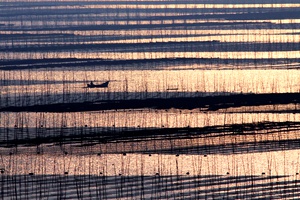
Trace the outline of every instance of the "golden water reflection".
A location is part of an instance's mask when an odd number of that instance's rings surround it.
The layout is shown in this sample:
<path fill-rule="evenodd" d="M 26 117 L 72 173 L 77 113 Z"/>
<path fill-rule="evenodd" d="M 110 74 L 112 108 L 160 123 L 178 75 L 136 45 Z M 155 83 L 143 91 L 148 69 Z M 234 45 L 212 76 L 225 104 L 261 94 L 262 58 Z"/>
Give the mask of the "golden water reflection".
<path fill-rule="evenodd" d="M 299 92 L 299 80 L 300 74 L 299 70 L 294 69 L 288 70 L 275 70 L 265 69 L 257 70 L 253 69 L 243 70 L 209 70 L 210 65 L 199 65 L 195 64 L 192 66 L 186 65 L 178 66 L 171 70 L 146 70 L 126 70 L 126 68 L 117 70 L 107 70 L 106 68 L 79 70 L 68 70 L 68 68 L 60 70 L 48 70 L 0 71 L 0 73 L 3 78 L 0 83 L 2 88 L 1 93 L 2 97 L 7 96 L 39 95 L 52 95 L 64 93 L 78 96 L 99 93 L 98 97 L 104 96 L 109 93 L 114 97 L 114 93 L 121 92 L 130 94 L 135 93 L 142 93 L 151 97 L 152 93 L 169 93 L 174 95 L 181 92 L 190 93 L 195 93 L 192 95 L 209 95 L 213 93 L 280 93 Z M 86 89 L 86 84 L 93 80 L 97 84 L 107 80 L 111 80 L 109 87 L 100 89 Z M 290 65 L 282 63 L 283 68 Z M 187 69 L 181 71 L 185 66 Z M 300 64 L 295 64 L 294 68 Z"/>

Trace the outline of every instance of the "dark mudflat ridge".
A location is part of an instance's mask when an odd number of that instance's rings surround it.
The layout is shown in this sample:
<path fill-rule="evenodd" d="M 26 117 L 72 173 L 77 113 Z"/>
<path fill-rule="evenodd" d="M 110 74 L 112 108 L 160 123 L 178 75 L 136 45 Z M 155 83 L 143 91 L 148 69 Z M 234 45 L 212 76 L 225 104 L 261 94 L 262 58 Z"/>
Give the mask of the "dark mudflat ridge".
<path fill-rule="evenodd" d="M 146 175 L 130 176 L 123 174 L 116 174 L 112 176 L 105 175 L 105 171 L 100 171 L 100 175 L 70 175 L 66 174 L 50 175 L 29 174 L 21 175 L 2 175 L 2 181 L 4 190 L 1 191 L 1 197 L 5 198 L 13 196 L 18 197 L 22 194 L 27 195 L 28 199 L 47 199 L 49 196 L 58 198 L 63 196 L 66 199 L 91 199 L 92 196 L 98 199 L 148 199 L 147 197 L 151 195 L 151 199 L 172 199 L 175 197 L 182 198 L 185 196 L 191 199 L 218 199 L 239 199 L 299 199 L 299 184 L 298 180 L 286 180 L 290 176 L 278 175 L 268 175 L 264 176 L 258 175 L 244 175 L 240 176 L 219 174 L 215 175 L 164 175 L 158 173 L 151 175 Z M 20 184 L 27 180 L 30 184 Z M 191 192 L 201 187 L 201 191 Z M 218 197 L 215 193 L 219 193 Z"/>
<path fill-rule="evenodd" d="M 284 121 L 286 122 L 275 122 L 263 121 L 265 122 L 234 124 L 230 124 L 211 126 L 199 127 L 165 128 L 132 128 L 127 127 L 106 129 L 105 131 L 100 131 L 101 127 L 94 127 L 93 131 L 88 131 L 90 127 L 79 127 L 83 131 L 75 133 L 77 131 L 73 128 L 64 128 L 58 132 L 53 132 L 54 130 L 42 128 L 44 132 L 37 137 L 33 135 L 29 138 L 23 138 L 11 139 L 0 141 L 0 147 L 4 147 L 8 148 L 15 147 L 37 147 L 44 148 L 39 145 L 48 144 L 53 147 L 72 147 L 74 153 L 80 154 L 87 150 L 80 149 L 83 147 L 91 147 L 89 153 L 95 152 L 95 150 L 99 151 L 98 145 L 128 144 L 133 143 L 139 147 L 134 148 L 130 145 L 125 145 L 124 147 L 115 149 L 111 148 L 106 152 L 101 153 L 136 153 L 153 154 L 157 153 L 170 154 L 223 154 L 242 153 L 257 152 L 278 151 L 284 149 L 299 149 L 299 140 L 294 138 L 290 139 L 277 138 L 276 133 L 283 131 L 292 135 L 294 131 L 299 131 L 300 127 L 300 122 Z M 216 141 L 212 143 L 202 144 L 187 143 L 186 140 L 202 139 L 209 141 Z M 238 139 L 238 136 L 249 137 L 257 137 L 257 141 Z M 159 141 L 164 145 L 157 145 L 154 149 L 144 144 L 150 144 Z M 226 138 L 227 143 L 217 142 L 220 138 Z M 177 141 L 172 146 L 168 145 L 172 141 Z M 232 136 L 237 137 L 237 140 L 232 140 Z M 276 136 L 268 137 L 273 134 Z M 263 140 L 258 139 L 264 137 Z M 51 134 L 46 133 L 47 131 Z"/>
<path fill-rule="evenodd" d="M 0 141 L 0 146 L 14 146 L 19 145 L 32 146 L 49 143 L 60 144 L 70 144 L 75 143 L 85 146 L 103 143 L 104 144 L 108 143 L 149 141 L 160 140 L 182 139 L 201 138 L 207 138 L 211 137 L 214 138 L 233 135 L 253 135 L 257 134 L 261 131 L 268 131 L 268 134 L 279 132 L 282 130 L 289 131 L 300 130 L 300 122 L 294 122 L 290 121 L 282 122 L 273 122 L 266 121 L 262 122 L 237 124 L 229 124 L 200 127 L 196 127 L 158 128 L 124 127 L 120 128 L 112 127 L 108 128 L 100 127 L 93 127 L 91 132 L 89 127 L 77 127 L 83 131 L 79 132 L 74 128 L 68 128 L 66 127 L 59 131 L 57 131 L 53 128 L 46 128 L 40 127 L 39 129 L 45 131 L 38 136 L 32 135 L 31 137 L 14 139 L 9 139 Z M 33 128 L 27 132 L 37 131 Z M 17 133 L 18 129 L 19 128 L 15 128 Z"/>
<path fill-rule="evenodd" d="M 156 52 L 162 49 L 167 52 L 184 52 L 188 51 L 199 52 L 228 52 L 232 51 L 239 52 L 254 52 L 252 51 L 260 52 L 269 51 L 267 52 L 288 51 L 296 51 L 300 50 L 300 46 L 299 43 L 258 43 L 236 42 L 230 42 L 208 41 L 202 41 L 198 42 L 161 42 L 139 43 L 127 43 L 101 44 L 76 44 L 46 45 L 42 46 L 32 45 L 23 45 L 6 48 L 0 48 L 0 52 L 6 52 L 8 49 L 15 52 L 34 52 L 38 51 L 43 52 L 53 51 L 72 50 L 76 50 L 81 51 L 86 50 L 90 50 L 110 52 L 133 52 L 131 51 L 140 52 Z"/>
<path fill-rule="evenodd" d="M 14 70 L 33 69 L 48 68 L 46 69 L 53 68 L 59 68 L 68 67 L 72 68 L 77 67 L 100 66 L 122 65 L 139 64 L 151 63 L 162 62 L 171 62 L 190 61 L 194 61 L 199 59 L 189 58 L 173 58 L 151 59 L 136 59 L 130 60 L 124 59 L 126 60 L 94 59 L 83 59 L 69 58 L 71 59 L 65 58 L 67 59 L 36 59 L 20 60 L 0 61 L 0 66 L 1 64 L 0 70 Z M 209 60 L 211 59 L 206 59 Z"/>
<path fill-rule="evenodd" d="M 142 109 L 146 108 L 157 109 L 169 109 L 173 108 L 178 109 L 200 109 L 203 111 L 215 111 L 222 109 L 245 106 L 275 105 L 278 104 L 289 104 L 293 103 L 296 104 L 300 103 L 300 93 L 266 93 L 264 94 L 238 94 L 214 96 L 202 97 L 190 97 L 168 98 L 137 99 L 127 100 L 111 100 L 76 103 L 63 103 L 39 105 L 27 106 L 17 107 L 19 106 L 13 106 L 1 108 L 0 111 L 23 112 L 72 112 L 95 111 L 107 110 L 128 109 Z M 298 110 L 294 110 L 294 112 L 298 112 Z"/>
<path fill-rule="evenodd" d="M 296 66 L 287 66 L 287 64 L 296 63 L 300 63 L 300 59 L 295 58 L 293 59 L 233 59 L 211 58 L 178 58 L 136 59 L 122 59 L 118 60 L 112 59 L 86 59 L 66 58 L 61 59 L 36 59 L 14 60 L 6 60 L 0 61 L 0 70 L 19 70 L 32 69 L 67 68 L 74 69 L 82 67 L 97 66 L 102 67 L 100 66 L 120 67 L 124 70 L 128 69 L 132 70 L 133 69 L 145 69 L 145 66 L 148 64 L 158 64 L 151 66 L 146 67 L 148 69 L 160 69 L 159 64 L 163 64 L 165 67 L 186 64 L 200 64 L 209 65 L 209 69 L 218 69 L 221 68 L 217 66 L 215 67 L 211 65 L 216 64 L 225 64 L 224 68 L 232 69 L 233 68 L 243 68 L 241 69 L 256 68 L 258 69 L 266 67 L 260 65 L 275 65 L 271 67 L 275 69 L 278 68 L 290 69 L 299 68 Z M 251 67 L 248 65 L 253 65 L 256 67 Z"/>

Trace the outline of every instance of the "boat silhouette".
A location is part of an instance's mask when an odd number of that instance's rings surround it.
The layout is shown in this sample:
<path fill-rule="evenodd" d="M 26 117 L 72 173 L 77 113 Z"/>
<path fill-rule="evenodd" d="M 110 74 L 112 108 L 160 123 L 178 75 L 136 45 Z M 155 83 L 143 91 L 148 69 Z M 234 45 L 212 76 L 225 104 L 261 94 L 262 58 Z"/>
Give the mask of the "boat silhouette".
<path fill-rule="evenodd" d="M 88 85 L 87 83 L 87 88 L 107 88 L 109 84 L 110 81 L 107 81 L 101 84 L 95 84 L 91 81 Z"/>

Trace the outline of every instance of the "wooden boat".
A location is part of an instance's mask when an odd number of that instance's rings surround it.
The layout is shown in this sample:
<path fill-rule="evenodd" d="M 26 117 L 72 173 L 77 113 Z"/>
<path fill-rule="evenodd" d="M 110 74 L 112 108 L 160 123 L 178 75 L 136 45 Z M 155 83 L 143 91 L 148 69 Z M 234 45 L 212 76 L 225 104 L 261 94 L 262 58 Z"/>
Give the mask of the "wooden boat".
<path fill-rule="evenodd" d="M 107 88 L 109 84 L 110 81 L 107 81 L 101 84 L 94 84 L 91 80 L 91 83 L 87 84 L 87 87 L 90 88 Z"/>

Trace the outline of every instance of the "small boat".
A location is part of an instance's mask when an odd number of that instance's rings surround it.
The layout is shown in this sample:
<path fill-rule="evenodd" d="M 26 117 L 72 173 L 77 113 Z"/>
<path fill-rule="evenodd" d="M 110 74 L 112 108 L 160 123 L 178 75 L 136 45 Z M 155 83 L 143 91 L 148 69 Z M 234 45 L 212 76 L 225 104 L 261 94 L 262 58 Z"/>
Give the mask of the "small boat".
<path fill-rule="evenodd" d="M 107 88 L 110 81 L 107 81 L 101 84 L 94 84 L 91 80 L 91 83 L 87 84 L 87 88 Z"/>

